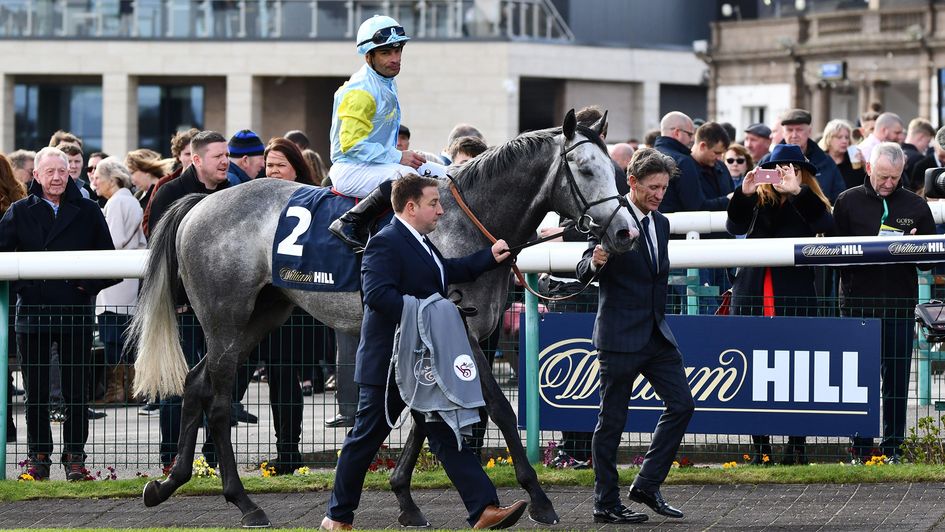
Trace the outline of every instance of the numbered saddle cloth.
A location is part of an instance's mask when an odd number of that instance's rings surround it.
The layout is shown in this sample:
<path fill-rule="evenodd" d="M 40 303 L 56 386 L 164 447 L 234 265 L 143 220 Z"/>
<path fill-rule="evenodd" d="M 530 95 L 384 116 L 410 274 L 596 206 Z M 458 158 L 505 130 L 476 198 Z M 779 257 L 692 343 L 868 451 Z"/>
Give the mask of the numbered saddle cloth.
<path fill-rule="evenodd" d="M 480 420 L 478 408 L 484 406 L 479 375 L 464 324 L 455 305 L 437 293 L 421 301 L 405 294 L 401 322 L 395 334 L 392 365 L 395 369 L 395 379 L 402 398 L 410 409 L 424 413 L 427 422 L 446 422 L 456 434 L 458 448 L 462 448 L 462 435 L 471 435 L 471 426 Z"/>
<path fill-rule="evenodd" d="M 272 257 L 272 284 L 278 287 L 310 291 L 351 292 L 359 290 L 359 266 L 356 256 L 348 246 L 328 231 L 328 226 L 354 205 L 354 199 L 334 194 L 329 188 L 302 186 L 290 198 L 280 216 L 273 244 Z"/>

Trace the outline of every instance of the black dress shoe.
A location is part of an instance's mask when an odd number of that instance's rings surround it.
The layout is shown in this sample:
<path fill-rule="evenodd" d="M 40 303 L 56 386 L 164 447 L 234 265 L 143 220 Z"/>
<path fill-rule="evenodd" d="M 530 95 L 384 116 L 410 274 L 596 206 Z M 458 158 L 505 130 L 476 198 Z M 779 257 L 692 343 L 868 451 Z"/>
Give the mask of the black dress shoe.
<path fill-rule="evenodd" d="M 663 498 L 659 490 L 652 492 L 647 492 L 635 486 L 631 486 L 628 497 L 635 502 L 643 504 L 649 507 L 658 514 L 668 517 L 675 518 L 681 518 L 685 515 L 681 511 L 669 505 Z"/>
<path fill-rule="evenodd" d="M 324 422 L 325 427 L 332 428 L 336 428 L 353 427 L 355 423 L 354 417 L 339 414 L 334 417 Z"/>
<path fill-rule="evenodd" d="M 241 403 L 233 403 L 231 413 L 231 425 L 235 425 L 236 422 L 240 422 L 250 424 L 258 424 L 258 417 L 250 413 L 249 413 Z"/>
<path fill-rule="evenodd" d="M 593 513 L 594 521 L 596 523 L 630 524 L 635 523 L 641 523 L 648 520 L 648 515 L 633 511 L 620 503 L 616 506 L 605 510 L 595 509 Z"/>

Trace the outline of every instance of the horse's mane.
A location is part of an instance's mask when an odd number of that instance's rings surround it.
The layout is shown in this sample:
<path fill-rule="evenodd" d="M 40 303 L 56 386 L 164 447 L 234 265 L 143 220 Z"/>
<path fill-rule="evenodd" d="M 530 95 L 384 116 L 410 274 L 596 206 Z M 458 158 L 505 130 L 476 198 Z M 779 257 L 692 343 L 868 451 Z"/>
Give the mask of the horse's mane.
<path fill-rule="evenodd" d="M 522 133 L 505 144 L 489 148 L 487 151 L 472 159 L 460 168 L 456 173 L 454 177 L 458 183 L 474 183 L 498 175 L 503 175 L 514 166 L 515 162 L 525 157 L 533 156 L 543 148 L 544 144 L 562 133 L 562 127 L 553 128 Z M 585 126 L 577 125 L 577 131 L 590 140 L 607 154 L 607 148 L 603 141 L 597 133 Z"/>

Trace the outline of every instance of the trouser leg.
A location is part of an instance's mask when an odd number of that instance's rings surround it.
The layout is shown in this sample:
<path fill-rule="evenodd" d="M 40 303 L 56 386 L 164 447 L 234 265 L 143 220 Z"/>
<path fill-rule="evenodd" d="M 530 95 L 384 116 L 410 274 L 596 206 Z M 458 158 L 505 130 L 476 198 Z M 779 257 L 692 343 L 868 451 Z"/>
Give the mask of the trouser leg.
<path fill-rule="evenodd" d="M 58 337 L 62 385 L 66 416 L 64 424 L 63 447 L 64 453 L 83 453 L 89 430 L 88 408 L 85 402 L 91 384 L 86 376 L 90 376 L 88 365 L 91 354 L 91 338 L 90 329 L 83 325 L 75 325 L 63 330 Z M 76 322 L 80 321 L 83 317 L 77 317 Z"/>
<path fill-rule="evenodd" d="M 658 422 L 640 471 L 633 484 L 646 491 L 656 490 L 665 480 L 694 411 L 694 403 L 686 377 L 681 353 L 675 347 L 666 345 L 656 356 L 651 358 L 640 368 L 640 372 L 644 375 L 665 405 L 665 409 Z"/>
<path fill-rule="evenodd" d="M 881 451 L 888 456 L 902 454 L 900 447 L 905 435 L 912 347 L 914 332 L 913 321 L 901 319 L 883 319 L 883 349 L 881 365 L 882 383 L 883 437 Z"/>
<path fill-rule="evenodd" d="M 635 364 L 630 360 L 631 354 L 599 351 L 598 358 L 600 369 L 600 408 L 597 425 L 593 434 L 592 445 L 593 467 L 595 474 L 595 508 L 608 509 L 620 504 L 619 481 L 617 470 L 617 451 L 627 419 L 629 401 L 633 382 L 636 377 Z"/>
<path fill-rule="evenodd" d="M 47 331 L 34 334 L 17 334 L 18 354 L 20 358 L 20 364 L 23 375 L 26 398 L 27 441 L 29 453 L 35 455 L 36 453 L 51 454 L 53 447 L 49 416 L 49 361 L 51 338 Z"/>

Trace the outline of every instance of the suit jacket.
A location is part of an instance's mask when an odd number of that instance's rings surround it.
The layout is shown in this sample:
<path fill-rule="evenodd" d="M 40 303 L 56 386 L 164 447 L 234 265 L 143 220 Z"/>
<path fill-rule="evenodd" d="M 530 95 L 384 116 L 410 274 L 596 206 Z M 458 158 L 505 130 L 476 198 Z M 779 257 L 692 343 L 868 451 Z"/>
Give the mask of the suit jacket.
<path fill-rule="evenodd" d="M 97 203 L 82 197 L 78 186 L 70 179 L 62 196 L 57 215 L 43 198 L 41 185 L 35 180 L 31 183 L 29 196 L 12 204 L 0 221 L 0 251 L 48 251 L 113 250 L 114 246 L 103 214 Z M 23 280 L 13 283 L 13 290 L 17 295 L 16 331 L 23 333 L 38 332 L 39 327 L 67 327 L 71 325 L 87 325 L 91 323 L 93 297 L 101 290 L 120 281 L 104 279 L 71 280 Z"/>
<path fill-rule="evenodd" d="M 593 344 L 600 350 L 623 352 L 635 352 L 643 348 L 657 330 L 671 344 L 678 345 L 665 319 L 665 312 L 670 264 L 668 257 L 669 221 L 664 215 L 654 211 L 652 215 L 657 236 L 656 244 L 659 266 L 655 270 L 640 227 L 641 234 L 626 253 L 610 256 L 605 266 L 599 270 L 599 305 L 593 333 Z M 594 247 L 600 242 L 592 238 L 576 270 L 577 276 L 582 282 L 586 282 L 595 274 L 591 270 L 591 259 Z M 631 216 L 635 218 L 632 209 L 628 209 Z"/>
<path fill-rule="evenodd" d="M 423 300 L 437 292 L 446 297 L 446 288 L 449 284 L 470 282 L 484 272 L 497 266 L 489 247 L 462 258 L 446 259 L 433 247 L 445 270 L 446 286 L 442 283 L 439 269 L 427 249 L 417 240 L 406 226 L 395 217 L 391 222 L 370 239 L 363 256 L 361 269 L 364 310 L 360 343 L 356 355 L 355 383 L 382 386 L 387 383 L 387 374 L 393 350 L 394 331 L 401 320 L 404 294 Z"/>

